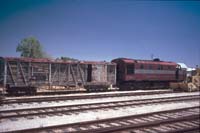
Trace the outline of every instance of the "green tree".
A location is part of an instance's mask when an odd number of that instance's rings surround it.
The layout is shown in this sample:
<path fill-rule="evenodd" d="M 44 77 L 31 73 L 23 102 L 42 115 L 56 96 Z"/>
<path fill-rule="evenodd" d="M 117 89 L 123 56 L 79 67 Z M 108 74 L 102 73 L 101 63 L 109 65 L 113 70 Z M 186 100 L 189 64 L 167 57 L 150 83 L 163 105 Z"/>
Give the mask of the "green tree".
<path fill-rule="evenodd" d="M 20 43 L 18 45 L 16 49 L 17 52 L 21 52 L 21 57 L 25 57 L 38 58 L 46 58 L 46 54 L 47 55 L 43 50 L 42 46 L 38 40 L 36 38 L 32 37 L 29 37 L 22 39 Z"/>
<path fill-rule="evenodd" d="M 60 59 L 64 61 L 78 61 L 78 59 L 71 58 L 69 57 L 64 57 L 62 55 Z"/>

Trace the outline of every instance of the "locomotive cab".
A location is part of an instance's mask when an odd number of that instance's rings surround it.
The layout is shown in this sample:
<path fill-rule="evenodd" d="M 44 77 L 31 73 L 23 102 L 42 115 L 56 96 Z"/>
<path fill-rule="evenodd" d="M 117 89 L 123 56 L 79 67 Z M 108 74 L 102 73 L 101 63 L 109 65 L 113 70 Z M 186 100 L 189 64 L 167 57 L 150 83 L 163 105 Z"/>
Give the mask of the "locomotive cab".
<path fill-rule="evenodd" d="M 181 66 L 179 65 L 177 65 L 176 70 L 176 74 L 175 72 L 176 78 L 177 82 L 179 79 L 179 71 L 181 70 Z"/>
<path fill-rule="evenodd" d="M 176 81 L 184 81 L 186 78 L 186 69 L 181 67 L 181 65 L 177 64 L 176 68 L 175 77 L 176 77 Z"/>

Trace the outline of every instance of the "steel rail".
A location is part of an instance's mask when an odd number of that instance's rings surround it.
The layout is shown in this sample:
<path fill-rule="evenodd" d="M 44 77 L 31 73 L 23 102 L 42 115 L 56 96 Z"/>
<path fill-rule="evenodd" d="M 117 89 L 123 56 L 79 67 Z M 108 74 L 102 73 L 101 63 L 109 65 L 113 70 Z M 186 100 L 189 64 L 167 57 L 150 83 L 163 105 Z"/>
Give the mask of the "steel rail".
<path fill-rule="evenodd" d="M 200 129 L 200 127 L 198 126 L 200 124 L 199 122 L 199 118 L 197 117 L 200 117 L 196 114 L 197 115 L 194 115 L 183 117 L 172 119 L 174 118 L 170 119 L 169 119 L 157 121 L 147 123 L 139 124 L 133 125 L 135 126 L 129 125 L 131 126 L 117 127 L 108 129 L 97 131 L 94 132 L 99 133 L 105 133 L 109 132 L 109 133 L 113 132 L 113 133 L 115 132 L 116 133 L 116 132 L 129 130 L 133 132 L 137 130 L 143 129 L 144 130 L 146 129 L 159 128 L 159 126 L 174 125 L 178 123 L 183 123 L 185 122 L 196 121 L 194 122 L 198 121 L 198 124 L 197 124 L 193 127 L 187 128 L 187 127 L 183 129 L 177 129 L 173 130 L 165 131 L 163 133 L 173 133 L 171 132 L 178 133 L 176 132 L 182 133 L 187 131 L 191 131 L 198 130 Z M 157 131 L 160 129 L 155 130 L 160 133 L 162 133 L 162 132 L 163 131 Z M 81 132 L 84 133 L 86 132 Z M 178 126 L 176 127 L 178 128 Z"/>
<path fill-rule="evenodd" d="M 34 133 L 59 132 L 63 132 L 84 133 L 105 133 L 110 132 L 121 131 L 129 129 L 133 129 L 142 128 L 153 126 L 157 126 L 161 124 L 165 124 L 175 122 L 197 120 L 197 123 L 192 123 L 195 124 L 195 130 L 199 130 L 199 108 L 200 106 L 194 106 L 196 107 L 191 107 L 178 109 L 161 111 L 155 112 L 136 115 L 132 115 L 113 118 L 109 118 L 105 119 L 88 121 L 76 123 L 68 124 L 57 125 L 44 127 L 33 128 L 25 129 L 14 131 L 15 132 L 18 133 L 18 132 L 23 133 L 27 133 L 31 132 Z M 11 132 L 13 131 L 8 131 L 8 133 Z"/>
<path fill-rule="evenodd" d="M 196 117 L 198 116 L 192 116 L 188 117 L 185 117 L 181 119 L 179 119 L 172 121 L 164 121 L 160 123 L 156 123 L 147 125 L 144 125 L 144 127 L 135 128 L 133 129 L 129 129 L 128 131 L 131 132 L 146 131 L 146 132 L 151 131 L 158 133 L 182 133 L 193 132 L 198 133 L 200 132 L 200 128 L 199 126 L 200 122 L 199 118 Z M 119 129 L 118 131 L 114 131 L 113 133 L 117 133 L 121 132 Z M 185 126 L 184 128 L 181 126 L 179 125 L 183 125 Z M 164 129 L 166 130 L 162 131 L 164 127 Z M 128 130 L 124 130 L 125 131 L 127 131 Z M 197 124 L 194 124 L 195 123 Z"/>
<path fill-rule="evenodd" d="M 58 106 L 48 107 L 32 108 L 20 109 L 12 110 L 8 110 L 0 111 L 0 119 L 13 118 L 13 117 L 16 118 L 30 116 L 46 115 L 53 114 L 64 113 L 64 114 L 68 113 L 82 112 L 80 111 L 91 110 L 99 109 L 112 108 L 110 109 L 118 107 L 134 106 L 142 105 L 155 104 L 159 104 L 171 102 L 179 102 L 184 100 L 185 101 L 197 100 L 200 99 L 200 96 L 198 95 L 194 95 L 192 96 L 187 96 L 171 97 L 159 98 L 155 98 L 139 100 L 132 100 L 116 101 L 110 102 L 92 103 L 86 104 L 70 105 Z"/>
<path fill-rule="evenodd" d="M 157 91 L 155 92 L 138 92 L 130 93 L 132 92 L 128 93 L 129 92 L 125 93 L 114 93 L 110 94 L 88 95 L 81 95 L 75 96 L 77 95 L 69 96 L 58 96 L 54 97 L 50 96 L 46 97 L 42 97 L 26 98 L 9 99 L 4 99 L 1 104 L 3 105 L 4 104 L 22 103 L 36 102 L 57 101 L 66 100 L 83 99 L 90 99 L 101 98 L 114 97 L 131 96 L 147 95 L 158 94 L 164 94 L 175 93 L 171 91 Z"/>

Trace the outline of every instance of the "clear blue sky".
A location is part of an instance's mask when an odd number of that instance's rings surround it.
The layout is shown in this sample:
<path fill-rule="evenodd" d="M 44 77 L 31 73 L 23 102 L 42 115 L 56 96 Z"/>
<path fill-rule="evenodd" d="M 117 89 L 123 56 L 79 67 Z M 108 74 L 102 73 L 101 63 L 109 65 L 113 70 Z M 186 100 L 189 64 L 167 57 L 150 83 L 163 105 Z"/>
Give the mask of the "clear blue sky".
<path fill-rule="evenodd" d="M 192 67 L 196 65 L 200 65 L 200 2 L 198 1 L 189 2 L 173 1 L 166 2 L 158 1 L 145 1 L 121 0 L 0 0 L 0 56 L 19 56 L 20 54 L 16 52 L 16 47 L 20 40 L 29 36 L 34 36 L 40 41 L 43 46 L 45 51 L 53 57 L 67 56 L 83 60 L 104 60 L 109 61 L 113 59 L 113 58 L 124 57 L 140 59 L 151 59 L 151 54 L 163 60 L 187 63 L 185 64 Z"/>

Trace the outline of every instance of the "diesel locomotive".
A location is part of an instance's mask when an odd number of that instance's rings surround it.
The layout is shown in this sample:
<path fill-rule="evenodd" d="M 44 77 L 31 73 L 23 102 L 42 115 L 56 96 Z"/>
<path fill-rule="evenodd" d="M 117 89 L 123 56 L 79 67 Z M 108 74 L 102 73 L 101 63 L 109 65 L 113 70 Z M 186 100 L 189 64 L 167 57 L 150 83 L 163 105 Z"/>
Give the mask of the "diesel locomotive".
<path fill-rule="evenodd" d="M 161 61 L 159 59 L 149 60 L 140 60 L 124 58 L 118 58 L 111 61 L 114 63 L 116 63 L 117 67 L 117 73 L 116 77 L 117 81 L 117 86 L 121 89 L 128 89 L 126 90 L 133 89 L 145 89 L 164 88 L 168 88 L 170 82 L 179 82 L 185 80 L 186 76 L 186 70 L 181 68 L 181 66 L 176 63 L 173 62 Z"/>

